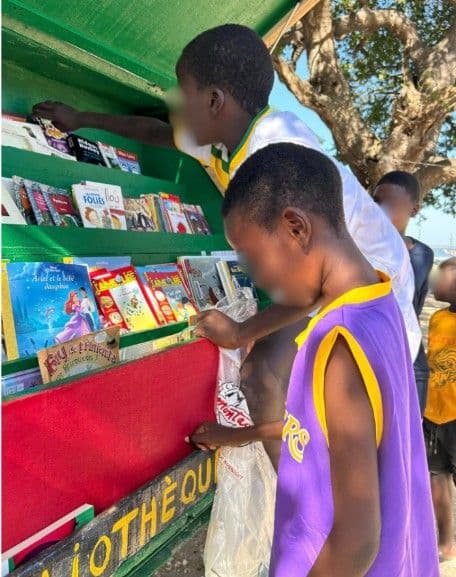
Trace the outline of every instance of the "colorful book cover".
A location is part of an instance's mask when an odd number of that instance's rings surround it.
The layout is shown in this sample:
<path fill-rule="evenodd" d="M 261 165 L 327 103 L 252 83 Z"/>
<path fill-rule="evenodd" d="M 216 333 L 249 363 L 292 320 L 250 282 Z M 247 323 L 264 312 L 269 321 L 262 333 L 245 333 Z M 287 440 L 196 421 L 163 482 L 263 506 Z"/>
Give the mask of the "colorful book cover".
<path fill-rule="evenodd" d="M 200 206 L 196 205 L 184 204 L 183 206 L 186 217 L 194 234 L 210 235 L 211 233 L 209 226 L 202 210 Z"/>
<path fill-rule="evenodd" d="M 173 195 L 167 195 L 165 192 L 160 194 L 162 200 L 165 217 L 168 221 L 170 232 L 184 234 L 191 234 L 192 232 L 191 228 L 185 215 L 183 205 L 180 203 L 179 198 Z"/>
<path fill-rule="evenodd" d="M 116 326 L 120 328 L 121 334 L 128 332 L 129 328 L 122 315 L 119 308 L 113 298 L 110 288 L 113 284 L 113 280 L 112 272 L 102 268 L 95 271 L 90 275 L 95 297 L 97 304 L 102 326 L 105 328 Z"/>
<path fill-rule="evenodd" d="M 105 164 L 108 168 L 121 169 L 118 158 L 117 157 L 116 152 L 114 147 L 98 141 L 97 144 Z"/>
<path fill-rule="evenodd" d="M 14 188 L 12 179 L 3 177 L 2 180 L 1 212 L 1 222 L 4 224 L 18 224 L 25 225 L 26 221 L 22 213 L 19 209 L 14 199 Z"/>
<path fill-rule="evenodd" d="M 240 289 L 248 289 L 250 293 L 253 298 L 257 298 L 256 290 L 254 284 L 252 280 L 247 274 L 238 261 L 234 260 L 229 260 L 231 261 L 227 261 L 227 266 L 229 270 L 235 290 Z"/>
<path fill-rule="evenodd" d="M 141 174 L 141 171 L 138 159 L 138 156 L 134 153 L 117 148 L 115 150 L 116 154 L 121 170 L 128 172 L 137 174 Z"/>
<path fill-rule="evenodd" d="M 159 198 L 157 194 L 146 194 L 141 197 L 145 200 L 145 204 L 148 210 L 148 213 L 155 226 L 155 230 L 159 231 L 163 230 L 160 216 L 156 208 L 160 206 L 156 201 Z"/>
<path fill-rule="evenodd" d="M 28 262 L 24 263 L 14 262 L 6 265 L 19 358 L 34 355 L 41 349 L 79 337 L 99 329 L 99 320 L 87 268 L 82 266 L 59 263 Z"/>
<path fill-rule="evenodd" d="M 23 180 L 35 218 L 38 225 L 52 226 L 54 224 L 48 204 L 46 202 L 39 183 L 27 180 Z"/>
<path fill-rule="evenodd" d="M 49 146 L 67 155 L 72 156 L 71 150 L 68 143 L 68 134 L 60 131 L 54 125 L 50 120 L 42 118 L 34 117 L 34 120 L 38 123 L 42 130 Z"/>
<path fill-rule="evenodd" d="M 65 227 L 80 227 L 82 224 L 80 217 L 75 208 L 70 194 L 65 190 L 46 185 L 40 185 L 42 193 L 50 212 L 55 225 Z"/>
<path fill-rule="evenodd" d="M 37 224 L 35 216 L 29 198 L 25 184 L 25 181 L 21 177 L 13 176 L 13 186 L 14 198 L 15 202 L 24 218 L 27 224 Z"/>
<path fill-rule="evenodd" d="M 156 226 L 149 212 L 148 207 L 144 198 L 124 198 L 124 203 L 126 214 L 127 228 L 129 231 L 152 232 L 156 232 L 157 230 Z"/>
<path fill-rule="evenodd" d="M 2 396 L 7 396 L 15 394 L 43 384 L 43 380 L 39 368 L 33 368 L 31 369 L 25 370 L 9 375 L 2 376 Z"/>
<path fill-rule="evenodd" d="M 195 308 L 180 276 L 177 264 L 163 264 L 161 265 L 151 265 L 145 268 L 144 275 L 164 318 L 166 323 L 186 321 L 197 313 Z"/>
<path fill-rule="evenodd" d="M 72 188 L 74 199 L 79 211 L 82 221 L 84 227 L 89 228 L 113 229 L 112 221 L 107 201 L 104 194 L 97 187 L 93 187 L 86 185 L 80 184 L 78 185 L 73 185 Z"/>
<path fill-rule="evenodd" d="M 114 229 L 119 230 L 127 230 L 126 214 L 121 187 L 116 185 L 86 181 L 84 184 L 91 187 L 97 188 L 105 196 L 110 213 Z"/>
<path fill-rule="evenodd" d="M 225 294 L 217 271 L 216 264 L 219 259 L 212 257 L 207 257 L 203 256 L 199 257 L 180 257 L 180 260 L 186 269 L 187 276 L 193 298 L 199 310 L 203 310 L 209 307 L 216 305 L 218 301 L 225 297 Z"/>
<path fill-rule="evenodd" d="M 78 161 L 96 165 L 105 166 L 105 163 L 96 143 L 75 134 L 68 134 L 67 141 L 70 149 Z"/>
<path fill-rule="evenodd" d="M 119 326 L 114 326 L 44 349 L 38 352 L 38 362 L 44 384 L 75 376 L 84 373 L 108 367 L 119 362 L 119 347 L 120 341 Z"/>
<path fill-rule="evenodd" d="M 106 256 L 84 257 L 71 256 L 69 257 L 64 257 L 63 262 L 70 264 L 74 264 L 87 266 L 90 273 L 102 269 L 109 271 L 119 268 L 126 267 L 131 265 L 131 256 Z"/>
<path fill-rule="evenodd" d="M 160 325 L 158 319 L 154 312 L 153 305 L 149 300 L 138 275 L 134 267 L 130 266 L 115 270 L 111 272 L 112 277 L 109 283 L 109 288 L 111 295 L 128 327 L 129 331 L 140 331 L 155 328 Z"/>
<path fill-rule="evenodd" d="M 20 564 L 28 561 L 47 547 L 69 536 L 75 531 L 90 522 L 94 517 L 94 509 L 92 505 L 84 504 L 22 542 L 2 554 L 2 577 L 17 568 Z"/>

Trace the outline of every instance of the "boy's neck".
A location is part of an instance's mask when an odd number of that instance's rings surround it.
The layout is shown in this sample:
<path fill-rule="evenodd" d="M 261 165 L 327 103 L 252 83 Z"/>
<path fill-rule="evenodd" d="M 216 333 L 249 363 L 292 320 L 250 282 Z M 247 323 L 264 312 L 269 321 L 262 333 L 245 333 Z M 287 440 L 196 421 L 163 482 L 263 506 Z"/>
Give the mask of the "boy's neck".
<path fill-rule="evenodd" d="M 221 141 L 226 147 L 230 156 L 240 143 L 247 131 L 254 117 L 250 114 L 241 110 L 235 114 L 226 122 L 224 122 Z"/>

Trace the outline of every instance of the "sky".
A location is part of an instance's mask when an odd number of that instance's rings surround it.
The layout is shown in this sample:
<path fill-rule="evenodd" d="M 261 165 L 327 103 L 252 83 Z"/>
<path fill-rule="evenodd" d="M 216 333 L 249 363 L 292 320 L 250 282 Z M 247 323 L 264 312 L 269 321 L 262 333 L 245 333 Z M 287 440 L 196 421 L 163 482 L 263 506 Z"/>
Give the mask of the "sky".
<path fill-rule="evenodd" d="M 446 246 L 456 247 L 456 219 L 432 207 L 427 207 L 421 211 L 420 215 L 410 223 L 407 233 L 412 236 L 433 247 Z M 333 155 L 335 148 L 334 141 L 330 131 L 317 114 L 301 105 L 282 83 L 276 78 L 270 100 L 271 105 L 277 109 L 291 111 L 304 121 L 319 137 L 325 150 Z M 304 77 L 306 74 L 304 58 L 298 64 L 298 73 Z"/>

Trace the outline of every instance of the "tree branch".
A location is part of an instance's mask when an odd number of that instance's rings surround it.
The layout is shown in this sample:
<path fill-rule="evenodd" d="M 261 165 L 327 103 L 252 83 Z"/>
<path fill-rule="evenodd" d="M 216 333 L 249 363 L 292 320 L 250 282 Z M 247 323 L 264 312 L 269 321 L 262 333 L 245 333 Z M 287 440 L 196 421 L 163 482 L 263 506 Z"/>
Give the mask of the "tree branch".
<path fill-rule="evenodd" d="M 422 76 L 420 80 L 421 87 L 429 93 L 435 93 L 436 91 L 449 86 L 454 86 L 456 82 L 456 23 L 455 21 L 441 41 L 430 50 L 424 62 Z"/>
<path fill-rule="evenodd" d="M 431 156 L 426 160 L 426 164 L 421 167 L 415 174 L 421 184 L 424 193 L 443 184 L 456 183 L 456 158 L 450 158 Z"/>
<path fill-rule="evenodd" d="M 334 33 L 336 39 L 341 39 L 354 32 L 362 32 L 364 36 L 368 36 L 380 28 L 386 28 L 391 32 L 408 48 L 409 54 L 413 61 L 418 64 L 425 59 L 428 54 L 428 50 L 420 38 L 414 24 L 401 12 L 394 10 L 373 10 L 367 7 L 364 7 L 359 10 L 344 16 L 334 23 Z"/>

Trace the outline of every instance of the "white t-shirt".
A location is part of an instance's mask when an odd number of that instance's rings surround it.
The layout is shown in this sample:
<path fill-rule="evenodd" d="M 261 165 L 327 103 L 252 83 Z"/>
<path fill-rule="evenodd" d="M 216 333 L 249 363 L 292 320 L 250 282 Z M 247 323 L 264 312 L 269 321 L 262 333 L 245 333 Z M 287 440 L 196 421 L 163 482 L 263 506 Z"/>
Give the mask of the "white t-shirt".
<path fill-rule="evenodd" d="M 391 278 L 394 292 L 404 317 L 412 358 L 416 358 L 421 340 L 421 333 L 416 315 L 413 307 L 414 279 L 408 251 L 401 237 L 389 220 L 347 167 L 333 159 L 339 170 L 343 184 L 343 201 L 345 217 L 348 230 L 363 254 L 375 269 L 385 272 Z M 275 112 L 268 107 L 255 117 L 241 142 L 229 158 L 226 146 L 220 144 L 216 145 L 198 146 L 190 134 L 180 129 L 176 129 L 174 138 L 177 148 L 197 159 L 223 194 L 240 165 L 256 151 L 271 144 L 286 142 L 293 143 L 317 150 L 325 154 L 315 134 L 295 115 L 289 112 Z"/>

